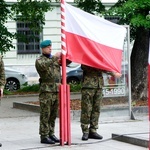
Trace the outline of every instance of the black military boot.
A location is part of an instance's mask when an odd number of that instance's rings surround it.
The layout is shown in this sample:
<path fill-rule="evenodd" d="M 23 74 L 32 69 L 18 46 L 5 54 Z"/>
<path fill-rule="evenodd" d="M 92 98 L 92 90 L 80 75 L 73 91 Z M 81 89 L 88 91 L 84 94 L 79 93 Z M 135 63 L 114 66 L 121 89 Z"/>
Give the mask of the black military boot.
<path fill-rule="evenodd" d="M 0 142 L 0 147 L 2 147 L 2 144 Z"/>
<path fill-rule="evenodd" d="M 41 138 L 41 143 L 48 144 L 55 144 L 55 142 L 51 139 L 47 137 L 42 139 Z"/>
<path fill-rule="evenodd" d="M 50 138 L 50 139 L 57 143 L 61 142 L 60 141 L 55 135 L 52 135 L 48 137 Z"/>
<path fill-rule="evenodd" d="M 103 139 L 103 137 L 96 132 L 90 132 L 88 138 L 95 139 Z"/>
<path fill-rule="evenodd" d="M 84 141 L 88 140 L 89 134 L 87 133 L 83 133 L 82 140 L 84 140 Z"/>

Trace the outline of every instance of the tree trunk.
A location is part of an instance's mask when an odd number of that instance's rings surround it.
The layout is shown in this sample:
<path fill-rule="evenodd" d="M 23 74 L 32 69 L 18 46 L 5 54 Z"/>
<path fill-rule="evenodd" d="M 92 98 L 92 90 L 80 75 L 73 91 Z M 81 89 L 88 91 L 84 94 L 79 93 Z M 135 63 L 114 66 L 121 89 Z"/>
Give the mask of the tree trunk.
<path fill-rule="evenodd" d="M 136 33 L 136 37 L 133 48 L 131 56 L 131 83 L 132 99 L 135 100 L 146 99 L 147 101 L 147 73 L 148 59 L 149 41 L 149 30 L 147 29 L 142 28 L 138 28 Z"/>

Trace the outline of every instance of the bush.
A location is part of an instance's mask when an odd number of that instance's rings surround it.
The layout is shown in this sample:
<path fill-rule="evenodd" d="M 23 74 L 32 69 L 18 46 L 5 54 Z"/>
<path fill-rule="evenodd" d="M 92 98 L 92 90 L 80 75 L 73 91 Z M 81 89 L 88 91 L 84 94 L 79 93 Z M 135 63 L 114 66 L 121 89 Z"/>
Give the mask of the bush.
<path fill-rule="evenodd" d="M 29 85 L 25 86 L 22 88 L 16 91 L 19 92 L 39 92 L 39 84 L 32 84 L 34 85 Z"/>
<path fill-rule="evenodd" d="M 4 88 L 4 93 L 3 91 L 4 95 L 12 95 L 12 92 L 5 89 Z"/>
<path fill-rule="evenodd" d="M 30 85 L 26 86 L 19 90 L 16 91 L 19 92 L 39 92 L 39 84 L 32 84 L 34 85 Z M 70 84 L 70 92 L 80 92 L 81 90 L 81 84 Z"/>
<path fill-rule="evenodd" d="M 70 84 L 70 92 L 80 92 L 81 90 L 81 84 Z"/>
<path fill-rule="evenodd" d="M 34 84 L 32 85 L 27 85 L 20 89 L 16 91 L 10 91 L 4 90 L 4 95 L 9 95 L 20 94 L 18 93 L 22 94 L 25 93 L 23 94 L 30 93 L 38 93 L 39 91 L 39 84 Z M 81 90 L 81 84 L 70 84 L 70 92 L 80 92 Z"/>

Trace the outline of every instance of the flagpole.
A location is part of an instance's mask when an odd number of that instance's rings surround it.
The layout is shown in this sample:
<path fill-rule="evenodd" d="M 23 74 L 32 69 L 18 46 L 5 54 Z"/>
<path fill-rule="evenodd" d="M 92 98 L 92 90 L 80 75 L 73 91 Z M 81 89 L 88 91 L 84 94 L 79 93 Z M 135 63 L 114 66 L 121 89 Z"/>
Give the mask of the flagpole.
<path fill-rule="evenodd" d="M 64 143 L 71 145 L 71 140 L 70 123 L 70 88 L 68 84 L 67 86 L 66 79 L 66 45 L 65 28 L 65 5 L 64 0 L 61 0 L 61 39 L 62 45 L 61 43 L 62 55 L 62 83 L 60 87 L 60 143 L 63 147 Z"/>

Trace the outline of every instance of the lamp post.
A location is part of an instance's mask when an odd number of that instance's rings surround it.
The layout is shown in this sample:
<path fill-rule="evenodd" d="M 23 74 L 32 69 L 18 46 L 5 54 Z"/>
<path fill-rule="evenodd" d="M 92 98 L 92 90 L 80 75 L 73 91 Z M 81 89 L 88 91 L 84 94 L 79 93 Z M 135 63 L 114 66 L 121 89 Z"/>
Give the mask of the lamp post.
<path fill-rule="evenodd" d="M 150 29 L 149 32 L 149 49 L 148 62 L 148 101 L 149 115 L 149 122 L 150 120 L 150 75 L 149 77 L 150 73 Z M 149 13 L 146 17 L 146 20 L 150 21 L 150 10 Z M 150 150 L 150 133 L 149 135 L 149 150 Z M 149 129 L 150 131 L 150 128 Z"/>

